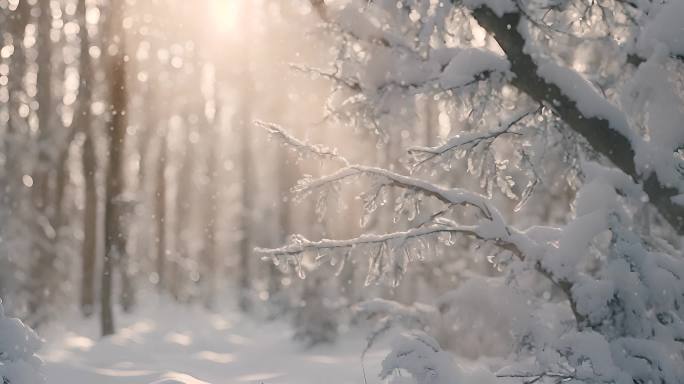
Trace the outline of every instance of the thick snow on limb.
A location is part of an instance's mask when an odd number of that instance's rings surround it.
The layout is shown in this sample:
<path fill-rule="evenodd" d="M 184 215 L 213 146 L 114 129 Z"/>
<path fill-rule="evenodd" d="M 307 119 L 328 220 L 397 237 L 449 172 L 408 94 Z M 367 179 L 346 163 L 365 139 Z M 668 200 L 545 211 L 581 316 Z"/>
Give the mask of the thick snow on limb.
<path fill-rule="evenodd" d="M 413 177 L 403 175 L 377 167 L 354 165 L 342 169 L 330 175 L 326 176 L 300 184 L 296 189 L 300 192 L 305 192 L 317 189 L 328 185 L 332 183 L 341 181 L 354 176 L 363 175 L 384 179 L 388 185 L 394 185 L 401 188 L 410 189 L 438 199 L 446 204 L 453 205 L 470 205 L 477 208 L 487 217 L 499 224 L 503 224 L 501 216 L 495 208 L 489 203 L 487 198 L 480 194 L 459 188 L 446 188 L 430 182 Z"/>
<path fill-rule="evenodd" d="M 473 48 L 462 50 L 455 54 L 441 73 L 439 83 L 442 89 L 448 89 L 457 88 L 476 81 L 481 74 L 494 72 L 503 73 L 507 73 L 509 69 L 510 65 L 506 59 L 489 51 Z"/>
<path fill-rule="evenodd" d="M 573 101 L 584 116 L 589 118 L 594 117 L 609 121 L 611 128 L 619 132 L 631 141 L 634 139 L 628 123 L 623 112 L 603 97 L 587 80 L 574 70 L 557 64 L 551 61 L 538 62 L 537 73 L 549 83 L 558 86 L 561 90 L 569 99 Z"/>
<path fill-rule="evenodd" d="M 434 44 L 460 49 L 464 46 L 488 47 L 494 38 L 505 55 L 512 76 L 479 84 L 471 93 L 449 92 L 440 100 L 440 128 L 451 124 L 451 136 L 441 145 L 430 144 L 410 149 L 426 167 L 414 169 L 416 177 L 367 166 L 350 166 L 318 179 L 303 181 L 298 190 L 310 193 L 363 174 L 371 179 L 370 192 L 361 196 L 368 213 L 389 201 L 395 213 L 408 201 L 427 210 L 419 221 L 395 221 L 404 228 L 382 234 L 364 233 L 352 239 L 311 241 L 296 235 L 285 247 L 261 251 L 276 262 L 295 260 L 312 252 L 317 260 L 352 256 L 369 259 L 368 283 L 386 275 L 394 285 L 410 262 L 426 255 L 458 257 L 451 240 L 438 237 L 438 233 L 463 233 L 499 247 L 492 255 L 476 254 L 494 265 L 512 301 L 519 295 L 526 299 L 520 327 L 509 337 L 519 346 L 498 376 L 522 382 L 616 383 L 620 384 L 651 383 L 672 384 L 684 382 L 681 348 L 684 337 L 684 269 L 679 242 L 671 228 L 649 214 L 651 203 L 679 234 L 684 233 L 684 208 L 676 205 L 682 192 L 682 168 L 676 159 L 682 156 L 680 76 L 670 50 L 656 49 L 651 56 L 622 72 L 621 62 L 609 62 L 599 53 L 584 58 L 581 48 L 591 46 L 598 51 L 607 45 L 626 56 L 633 46 L 617 42 L 636 39 L 640 17 L 633 2 L 591 2 L 585 10 L 580 2 L 528 3 L 484 0 L 461 3 L 453 1 L 451 6 L 466 5 L 470 12 L 453 12 L 455 33 L 434 34 Z M 520 117 L 504 115 L 531 102 L 544 107 L 519 131 L 526 152 L 516 150 L 517 140 L 503 143 L 488 160 L 505 162 L 516 156 L 545 171 L 544 157 L 537 155 L 558 144 L 573 173 L 565 180 L 558 175 L 543 175 L 543 180 L 571 184 L 568 200 L 544 204 L 541 210 L 567 203 L 573 207 L 555 220 L 541 212 L 535 217 L 516 217 L 506 221 L 488 197 L 456 188 L 441 187 L 440 181 L 459 183 L 440 172 L 451 169 L 439 155 L 478 142 L 490 142 L 508 132 Z M 460 372 L 440 369 L 445 360 L 438 345 L 428 337 L 407 337 L 397 343 L 386 360 L 383 376 L 402 371 L 420 383 L 441 382 L 446 371 L 450 382 L 460 382 Z M 431 12 L 420 13 L 411 1 L 370 1 L 372 24 L 377 13 L 412 18 L 416 29 Z M 374 78 L 383 66 L 354 63 L 364 107 L 391 113 L 405 109 L 405 104 L 383 102 L 364 93 L 364 75 Z M 452 297 L 464 313 L 482 302 L 482 291 L 492 288 L 489 284 L 463 284 L 436 305 L 441 313 Z M 367 306 L 368 312 L 383 313 L 386 325 L 391 317 L 408 319 L 422 327 L 422 313 L 407 307 L 378 302 Z M 390 24 L 379 23 L 388 35 L 410 38 L 411 34 Z M 409 192 L 390 199 L 378 198 L 385 187 L 396 187 Z M 511 224 L 538 220 L 543 224 L 558 223 L 558 228 L 537 225 L 520 231 Z M 360 38 L 363 54 L 375 55 L 375 46 Z M 412 89 L 398 89 L 396 94 L 416 103 Z M 471 15 L 485 31 L 460 27 L 471 22 Z M 578 20 L 579 26 L 557 31 L 553 28 Z M 592 41 L 585 29 L 606 35 Z M 444 253 L 425 251 L 435 246 L 445 246 Z M 547 142 L 534 141 L 533 135 L 549 136 Z M 382 46 L 408 56 L 393 44 Z M 434 197 L 441 205 L 430 199 L 414 199 L 414 195 Z M 609 6 L 615 6 L 620 17 L 614 18 Z M 461 205 L 478 208 L 461 210 Z M 423 46 L 429 58 L 430 46 Z M 475 296 L 469 303 L 463 296 Z M 482 170 L 472 173 L 482 178 Z"/>
<path fill-rule="evenodd" d="M 682 107 L 684 100 L 680 94 L 676 78 L 669 75 L 667 65 L 667 57 L 662 50 L 656 50 L 649 59 L 642 63 L 626 86 L 622 93 L 621 102 L 630 111 L 635 125 L 647 127 L 648 140 L 634 143 L 636 151 L 636 162 L 639 167 L 639 171 L 643 174 L 653 171 L 657 174 L 658 180 L 680 190 L 684 189 L 684 175 L 682 165 L 684 161 L 676 151 L 684 145 L 684 111 Z"/>
<path fill-rule="evenodd" d="M 650 201 L 660 213 L 680 234 L 684 234 L 684 206 L 675 205 L 671 198 L 682 193 L 684 184 L 677 153 L 677 143 L 671 143 L 670 151 L 654 148 L 646 141 L 636 134 L 633 127 L 626 133 L 627 125 L 625 115 L 607 101 L 600 99 L 598 94 L 578 74 L 570 75 L 569 69 L 565 70 L 556 64 L 542 68 L 530 54 L 527 45 L 534 45 L 527 38 L 528 33 L 520 33 L 525 17 L 520 11 L 499 15 L 485 4 L 472 10 L 475 18 L 482 27 L 494 37 L 511 63 L 511 71 L 514 75 L 512 84 L 538 102 L 546 104 L 554 110 L 567 126 L 584 137 L 595 151 L 605 156 L 624 172 L 643 184 Z M 594 103 L 587 102 L 586 97 Z M 682 132 L 678 130 L 666 132 Z"/>
<path fill-rule="evenodd" d="M 671 55 L 684 57 L 684 1 L 678 0 L 673 0 L 667 2 L 659 8 L 655 16 L 645 26 L 642 30 L 638 38 L 636 48 L 641 57 L 650 57 L 653 52 L 660 45 Z"/>
<path fill-rule="evenodd" d="M 583 319 L 576 332 L 564 335 L 555 342 L 560 351 L 566 351 L 569 361 L 574 367 L 572 377 L 583 382 L 612 381 L 619 383 L 646 382 L 676 383 L 684 380 L 684 369 L 679 355 L 684 334 L 684 326 L 681 300 L 684 290 L 680 280 L 684 273 L 684 263 L 679 257 L 648 249 L 641 239 L 630 230 L 631 215 L 625 211 L 617 189 L 626 190 L 623 177 L 611 177 L 611 172 L 602 172 L 600 167 L 594 167 L 590 173 L 594 178 L 588 180 L 577 195 L 577 218 L 566 226 L 556 249 L 552 248 L 542 262 L 546 270 L 556 277 L 569 283 L 575 310 Z M 605 252 L 605 259 L 599 258 L 597 271 L 590 271 L 587 251 L 593 247 L 600 247 L 596 241 L 606 231 L 611 237 L 610 244 Z M 549 372 L 557 371 L 553 363 L 541 368 Z"/>
<path fill-rule="evenodd" d="M 336 258 L 336 251 L 370 257 L 367 283 L 387 276 L 396 283 L 405 271 L 415 249 L 408 245 L 411 241 L 441 233 L 461 233 L 494 243 L 519 257 L 511 262 L 529 270 L 536 270 L 562 291 L 574 317 L 573 332 L 557 333 L 561 326 L 555 325 L 548 330 L 521 327 L 524 337 L 542 355 L 554 350 L 552 355 L 536 359 L 534 367 L 519 367 L 515 374 L 499 374 L 506 377 L 562 377 L 587 382 L 597 379 L 627 384 L 634 378 L 647 382 L 677 383 L 684 380 L 684 371 L 678 357 L 679 342 L 684 339 L 683 305 L 684 287 L 679 281 L 684 274 L 684 262 L 668 254 L 648 249 L 644 242 L 630 230 L 634 216 L 625 207 L 625 201 L 641 202 L 643 194 L 629 176 L 613 168 L 586 162 L 584 184 L 577 194 L 575 204 L 576 217 L 560 229 L 533 228 L 524 232 L 505 225 L 501 215 L 485 197 L 458 189 L 444 188 L 423 180 L 372 167 L 352 166 L 320 179 L 308 182 L 303 188 L 321 188 L 355 175 L 364 174 L 383 180 L 387 184 L 414 190 L 436 198 L 446 205 L 472 205 L 483 213 L 478 224 L 462 227 L 450 219 L 437 215 L 427 222 L 409 230 L 379 235 L 365 234 L 353 239 L 311 241 L 299 236 L 282 248 L 256 250 L 279 263 L 300 263 L 302 253 L 313 252 L 318 258 Z M 441 383 L 445 376 L 460 377 L 458 372 L 445 370 L 449 365 L 441 350 L 427 339 L 419 338 L 401 340 L 383 364 L 383 377 L 397 370 L 406 370 L 420 383 Z M 374 335 L 383 334 L 393 323 L 392 318 L 409 320 L 418 325 L 422 324 L 422 314 L 404 307 L 382 302 L 371 302 L 360 308 L 367 313 L 386 313 L 383 322 Z M 533 318 L 544 324 L 556 322 L 558 307 L 533 301 Z M 592 248 L 603 255 L 593 259 Z M 601 243 L 606 234 L 612 239 L 606 244 Z"/>

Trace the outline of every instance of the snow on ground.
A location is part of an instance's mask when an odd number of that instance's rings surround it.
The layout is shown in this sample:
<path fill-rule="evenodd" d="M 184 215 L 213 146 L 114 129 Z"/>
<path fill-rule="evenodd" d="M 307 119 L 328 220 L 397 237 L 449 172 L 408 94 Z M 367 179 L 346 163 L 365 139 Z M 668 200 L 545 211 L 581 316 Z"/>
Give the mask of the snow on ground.
<path fill-rule="evenodd" d="M 200 309 L 159 302 L 159 300 L 146 300 L 135 314 L 118 317 L 118 335 L 102 340 L 97 339 L 97 319 L 85 321 L 76 317 L 66 325 L 54 326 L 44 331 L 41 336 L 47 340 L 40 354 L 45 362 L 45 373 L 48 383 L 61 384 L 147 384 L 151 383 L 218 384 L 230 383 L 297 384 L 332 384 L 365 383 L 360 355 L 365 343 L 363 334 L 343 335 L 335 346 L 322 346 L 307 350 L 292 341 L 291 325 L 283 321 L 268 322 L 247 317 L 231 309 L 212 314 Z M 386 351 L 379 351 L 366 355 L 365 366 L 368 383 L 378 383 L 379 364 Z"/>

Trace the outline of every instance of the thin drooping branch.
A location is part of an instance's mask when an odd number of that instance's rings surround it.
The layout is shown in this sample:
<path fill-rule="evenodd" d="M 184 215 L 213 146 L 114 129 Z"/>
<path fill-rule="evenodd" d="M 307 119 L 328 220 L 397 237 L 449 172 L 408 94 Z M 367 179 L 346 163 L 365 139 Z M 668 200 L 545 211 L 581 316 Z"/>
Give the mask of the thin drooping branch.
<path fill-rule="evenodd" d="M 300 237 L 281 247 L 272 249 L 258 248 L 254 252 L 267 257 L 295 256 L 310 251 L 327 251 L 353 248 L 360 246 L 385 245 L 394 241 L 399 241 L 403 244 L 408 240 L 446 233 L 467 235 L 493 244 L 512 253 L 521 261 L 528 259 L 537 260 L 544 252 L 544 245 L 538 244 L 523 233 L 507 226 L 498 211 L 488 203 L 485 197 L 463 190 L 442 188 L 418 179 L 397 174 L 378 168 L 358 166 L 343 169 L 332 175 L 318 179 L 303 188 L 313 189 L 341 181 L 349 177 L 365 173 L 386 178 L 389 184 L 423 193 L 432 196 L 449 205 L 470 205 L 490 214 L 485 222 L 477 225 L 463 226 L 442 217 L 436 217 L 430 225 L 423 224 L 409 230 L 378 235 L 374 234 L 365 234 L 355 238 L 340 240 L 325 239 L 318 241 L 313 241 Z M 577 311 L 576 303 L 572 295 L 572 281 L 559 279 L 537 261 L 533 263 L 534 268 L 565 293 L 579 328 L 585 323 L 585 317 Z"/>
<path fill-rule="evenodd" d="M 341 169 L 333 174 L 300 184 L 295 190 L 304 193 L 319 189 L 355 176 L 366 175 L 384 179 L 384 184 L 409 190 L 436 198 L 450 208 L 456 205 L 467 205 L 477 208 L 486 220 L 481 224 L 467 226 L 461 225 L 441 216 L 442 210 L 432 216 L 431 220 L 406 231 L 389 233 L 380 235 L 372 234 L 365 234 L 355 238 L 343 240 L 324 239 L 319 241 L 311 241 L 300 236 L 280 248 L 267 249 L 263 248 L 254 249 L 257 253 L 267 257 L 294 256 L 310 251 L 326 251 L 353 248 L 359 246 L 379 245 L 381 249 L 391 242 L 400 241 L 403 246 L 407 240 L 445 233 L 452 234 L 462 234 L 474 237 L 480 240 L 490 242 L 501 248 L 509 251 L 522 261 L 532 259 L 534 268 L 563 291 L 566 296 L 579 328 L 585 323 L 585 317 L 577 311 L 576 303 L 571 293 L 573 282 L 558 278 L 550 271 L 543 267 L 539 260 L 545 252 L 545 246 L 534 241 L 523 233 L 506 225 L 502 215 L 490 202 L 488 198 L 476 193 L 458 188 L 445 188 L 421 179 L 403 175 L 377 167 L 353 165 Z M 293 137 L 283 129 L 278 127 L 278 137 L 288 142 L 297 150 L 311 151 L 312 146 Z"/>
<path fill-rule="evenodd" d="M 539 108 L 534 111 L 525 111 L 516 113 L 503 120 L 498 123 L 496 128 L 490 131 L 484 132 L 471 132 L 465 133 L 452 137 L 443 144 L 435 147 L 411 147 L 408 149 L 409 153 L 415 156 L 420 156 L 420 158 L 414 166 L 419 166 L 424 163 L 437 157 L 443 156 L 459 148 L 472 147 L 482 142 L 493 141 L 505 134 L 518 134 L 511 130 L 518 123 L 528 116 L 538 111 Z"/>
<path fill-rule="evenodd" d="M 605 118 L 584 115 L 578 105 L 578 101 L 563 93 L 560 86 L 549 81 L 538 74 L 538 66 L 530 54 L 525 51 L 525 39 L 517 28 L 521 21 L 522 15 L 518 12 L 504 14 L 499 16 L 485 4 L 472 11 L 473 16 L 482 27 L 493 36 L 511 63 L 511 71 L 515 75 L 511 81 L 513 85 L 536 101 L 549 107 L 573 130 L 582 136 L 595 151 L 606 157 L 616 166 L 635 180 L 642 183 L 650 202 L 680 235 L 684 235 L 684 206 L 676 204 L 671 198 L 681 193 L 678 189 L 660 181 L 656 172 L 643 175 L 639 174 L 635 161 L 635 151 L 629 139 Z"/>
<path fill-rule="evenodd" d="M 257 120 L 253 122 L 255 125 L 264 129 L 272 136 L 279 140 L 286 146 L 291 148 L 301 155 L 309 156 L 326 160 L 334 160 L 340 162 L 345 166 L 349 166 L 349 161 L 345 158 L 337 153 L 335 149 L 316 144 L 311 144 L 303 141 L 293 136 L 284 130 L 283 128 L 276 124 Z"/>
<path fill-rule="evenodd" d="M 397 240 L 403 241 L 436 234 L 445 233 L 460 233 L 474 236 L 478 238 L 483 239 L 482 235 L 478 232 L 478 226 L 459 226 L 434 225 L 430 226 L 411 229 L 406 231 L 389 233 L 380 235 L 370 234 L 365 234 L 355 238 L 340 240 L 325 239 L 318 241 L 311 241 L 307 239 L 299 238 L 297 242 L 292 243 L 279 248 L 270 249 L 258 248 L 255 251 L 259 254 L 266 256 L 280 256 L 300 254 L 307 251 L 318 250 L 324 250 L 343 249 L 366 245 L 378 245 Z"/>
<path fill-rule="evenodd" d="M 435 198 L 448 205 L 468 205 L 477 208 L 482 215 L 500 228 L 505 227 L 502 217 L 498 210 L 489 203 L 489 199 L 484 196 L 474 192 L 459 188 L 446 188 L 418 178 L 402 175 L 382 168 L 358 165 L 353 165 L 342 169 L 332 174 L 306 183 L 301 185 L 297 188 L 297 192 L 307 192 L 327 185 L 331 183 L 338 182 L 348 178 L 360 175 L 366 175 L 384 178 L 386 180 L 386 184 L 420 193 Z"/>
<path fill-rule="evenodd" d="M 437 74 L 421 79 L 413 79 L 409 81 L 401 79 L 388 79 L 383 83 L 375 87 L 377 94 L 383 94 L 395 89 L 400 89 L 408 94 L 415 95 L 435 95 L 466 88 L 467 87 L 490 79 L 497 73 L 504 75 L 506 73 L 489 69 L 485 69 L 473 74 L 471 79 L 444 85 L 442 81 L 445 73 L 446 65 L 442 64 L 440 70 Z M 290 67 L 299 72 L 313 74 L 329 80 L 333 82 L 337 85 L 356 93 L 363 93 L 364 89 L 361 84 L 361 81 L 357 78 L 344 77 L 336 72 L 328 71 L 318 68 L 292 64 Z M 425 62 L 427 59 L 420 58 L 421 63 Z M 472 49 L 475 51 L 480 49 Z"/>

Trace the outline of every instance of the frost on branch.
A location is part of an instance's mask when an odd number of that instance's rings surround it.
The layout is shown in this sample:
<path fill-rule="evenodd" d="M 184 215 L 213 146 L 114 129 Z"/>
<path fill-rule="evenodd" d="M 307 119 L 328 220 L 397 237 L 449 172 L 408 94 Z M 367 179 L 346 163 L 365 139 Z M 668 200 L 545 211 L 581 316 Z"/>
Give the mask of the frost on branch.
<path fill-rule="evenodd" d="M 518 138 L 524 138 L 525 129 L 537 123 L 534 119 L 542 109 L 541 106 L 535 110 L 521 109 L 510 113 L 496 123 L 496 127 L 492 129 L 483 131 L 470 131 L 456 134 L 446 140 L 443 144 L 433 147 L 410 147 L 408 151 L 411 158 L 411 167 L 414 172 L 427 168 L 428 164 L 440 166 L 446 171 L 457 169 L 458 162 L 467 156 L 467 172 L 480 178 L 480 187 L 486 191 L 488 197 L 492 197 L 493 188 L 497 187 L 505 196 L 512 200 L 518 200 L 515 211 L 520 210 L 531 196 L 539 181 L 539 177 L 531 163 L 531 159 L 539 155 L 534 155 L 535 148 L 525 141 L 515 142 L 517 159 L 496 159 L 493 147 L 498 139 L 507 136 Z M 527 183 L 523 188 L 517 188 L 514 178 L 506 173 L 510 167 L 525 172 Z M 520 189 L 517 193 L 513 189 Z"/>
<path fill-rule="evenodd" d="M 257 252 L 272 260 L 278 265 L 286 265 L 293 264 L 297 270 L 301 270 L 301 261 L 304 253 L 313 253 L 314 258 L 319 261 L 328 258 L 334 259 L 339 258 L 336 254 L 344 253 L 344 258 L 353 257 L 368 257 L 367 285 L 382 280 L 388 281 L 397 286 L 406 269 L 409 262 L 422 259 L 424 254 L 431 252 L 430 245 L 435 240 L 451 245 L 451 236 L 457 234 L 469 235 L 481 240 L 488 241 L 519 254 L 524 251 L 532 251 L 533 245 L 520 233 L 512 230 L 506 226 L 501 215 L 486 197 L 460 188 L 446 188 L 420 179 L 391 172 L 380 168 L 356 165 L 343 168 L 333 174 L 316 179 L 307 180 L 296 187 L 296 191 L 302 193 L 311 193 L 359 176 L 367 176 L 374 180 L 376 185 L 399 188 L 405 191 L 433 198 L 441 202 L 446 208 L 438 214 L 431 216 L 428 220 L 408 230 L 378 235 L 374 234 L 365 234 L 349 240 L 328 240 L 312 241 L 300 236 L 293 236 L 289 244 L 277 249 L 258 249 Z M 474 225 L 460 225 L 447 217 L 447 212 L 457 206 L 471 206 L 478 212 L 479 222 Z M 375 200 L 380 198 L 380 193 L 365 194 L 364 205 L 370 215 L 377 206 Z M 405 202 L 399 201 L 396 206 L 403 206 Z M 410 219 L 416 217 L 411 213 Z"/>
<path fill-rule="evenodd" d="M 523 111 L 512 114 L 498 123 L 497 127 L 487 132 L 469 132 L 455 135 L 447 140 L 444 144 L 434 147 L 412 147 L 407 150 L 414 156 L 414 167 L 419 166 L 425 162 L 433 159 L 437 160 L 442 156 L 447 156 L 454 152 L 457 158 L 462 158 L 466 152 L 479 145 L 491 146 L 496 139 L 505 134 L 520 135 L 512 129 L 518 123 L 533 113 L 529 111 Z"/>
<path fill-rule="evenodd" d="M 378 235 L 365 234 L 352 239 L 311 241 L 300 237 L 280 248 L 257 251 L 278 263 L 299 259 L 305 253 L 314 252 L 316 259 L 361 257 L 369 258 L 367 283 L 385 280 L 396 286 L 411 260 L 420 260 L 441 235 L 464 234 L 496 245 L 514 255 L 517 259 L 502 264 L 511 274 L 508 280 L 528 289 L 519 278 L 522 271 L 536 271 L 562 292 L 561 304 L 550 305 L 544 295 L 531 301 L 532 324 L 540 324 L 529 328 L 521 327 L 516 338 L 526 345 L 522 353 L 535 356 L 532 367 L 512 364 L 511 370 L 499 374 L 503 377 L 561 378 L 586 383 L 603 382 L 630 383 L 633 377 L 640 382 L 678 383 L 684 380 L 680 351 L 684 336 L 683 307 L 681 301 L 684 296 L 684 261 L 662 250 L 654 249 L 632 232 L 634 213 L 630 206 L 643 204 L 643 193 L 626 174 L 587 162 L 584 166 L 584 186 L 578 191 L 575 206 L 576 217 L 560 229 L 531 228 L 526 231 L 518 231 L 505 224 L 501 215 L 486 197 L 456 188 L 446 188 L 415 178 L 372 167 L 350 166 L 328 176 L 309 181 L 301 190 L 317 189 L 361 175 L 379 179 L 379 183 L 431 196 L 450 209 L 462 205 L 474 207 L 479 213 L 476 224 L 460 225 L 448 216 L 448 209 L 438 211 L 427 220 L 408 230 Z M 440 375 L 431 356 L 441 360 L 439 350 L 423 342 L 420 348 L 413 344 L 402 344 L 388 361 L 384 374 L 396 368 L 406 369 L 420 382 L 430 382 Z M 391 323 L 403 318 L 405 324 L 421 325 L 421 317 L 411 309 L 376 302 L 360 307 L 367 312 L 385 313 L 375 334 L 382 334 Z"/>
<path fill-rule="evenodd" d="M 340 162 L 345 165 L 349 164 L 347 160 L 338 154 L 336 149 L 332 149 L 321 145 L 306 143 L 291 135 L 281 127 L 274 123 L 259 121 L 255 121 L 254 124 L 259 127 L 265 129 L 268 134 L 278 140 L 284 145 L 292 149 L 301 159 L 310 157 L 322 160 L 332 160 Z"/>
<path fill-rule="evenodd" d="M 485 299 L 484 287 L 513 291 L 499 298 L 524 301 L 515 330 L 510 339 L 517 345 L 499 376 L 519 382 L 570 383 L 669 384 L 684 382 L 682 347 L 683 263 L 678 236 L 648 214 L 647 204 L 653 204 L 681 235 L 682 222 L 676 206 L 682 194 L 681 65 L 673 55 L 672 20 L 662 28 L 651 21 L 672 18 L 679 5 L 624 1 L 570 2 L 565 1 L 521 2 L 480 0 L 450 3 L 449 29 L 434 29 L 429 38 L 415 39 L 434 14 L 412 1 L 351 2 L 341 13 L 344 35 L 333 73 L 351 81 L 340 109 L 352 105 L 375 116 L 359 125 L 385 131 L 388 127 L 402 132 L 403 111 L 426 98 L 438 105 L 441 132 L 453 129 L 439 146 L 429 139 L 411 150 L 415 166 L 411 176 L 376 167 L 349 165 L 321 178 L 308 179 L 297 187 L 301 193 L 316 193 L 361 177 L 371 180 L 360 200 L 368 214 L 384 203 L 393 204 L 395 213 L 407 212 L 408 220 L 394 223 L 400 227 L 382 234 L 364 233 L 348 240 L 311 240 L 300 238 L 280 248 L 260 251 L 269 258 L 281 260 L 312 253 L 320 260 L 343 257 L 368 260 L 368 284 L 382 279 L 394 284 L 411 261 L 430 257 L 439 240 L 448 250 L 451 235 L 466 235 L 501 248 L 488 258 L 500 275 L 484 284 L 475 281 L 463 284 L 436 304 L 440 314 L 475 309 L 486 312 L 485 304 L 504 312 L 504 303 Z M 539 202 L 539 215 L 530 218 L 545 225 L 518 231 L 513 225 L 528 226 L 530 217 L 515 214 L 507 222 L 493 204 L 492 184 L 506 195 L 525 201 L 531 187 L 521 188 L 505 180 L 506 161 L 514 162 L 515 172 L 528 168 L 532 179 L 547 184 L 568 181 L 549 173 L 569 164 L 574 174 L 561 202 Z M 399 344 L 390 354 L 384 372 L 403 369 L 419 382 L 439 381 L 440 347 L 420 336 Z M 508 66 L 501 82 L 482 81 L 477 65 L 462 67 L 456 64 L 465 50 L 490 46 L 494 57 L 503 51 Z M 366 308 L 380 317 L 380 328 L 391 322 L 425 328 L 416 308 L 383 303 Z M 464 180 L 444 177 L 428 165 L 450 169 L 463 165 L 452 160 L 466 159 L 468 173 L 479 178 L 482 193 L 444 186 Z M 427 91 L 447 68 L 457 70 L 456 89 Z M 659 43 L 644 57 L 629 57 L 641 37 L 651 34 Z M 573 200 L 572 213 L 552 221 L 545 211 Z M 387 201 L 385 192 L 392 187 L 402 192 L 395 201 Z M 543 105 L 539 112 L 525 116 L 528 105 Z M 556 150 L 557 160 L 546 163 L 545 151 Z M 476 21 L 485 32 L 477 28 L 461 29 Z M 659 237 L 662 232 L 670 236 L 671 245 Z M 520 172 L 509 180 L 520 184 Z M 488 184 L 489 173 L 498 177 Z M 455 371 L 450 383 L 461 377 Z"/>

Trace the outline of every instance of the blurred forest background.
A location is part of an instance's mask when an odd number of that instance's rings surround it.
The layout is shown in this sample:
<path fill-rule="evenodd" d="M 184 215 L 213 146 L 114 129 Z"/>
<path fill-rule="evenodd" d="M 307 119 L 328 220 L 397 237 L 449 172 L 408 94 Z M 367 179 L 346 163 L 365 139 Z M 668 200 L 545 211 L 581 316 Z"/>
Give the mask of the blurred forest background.
<path fill-rule="evenodd" d="M 255 344 L 271 348 L 286 331 L 260 332 L 264 321 L 285 326 L 303 346 L 313 346 L 370 330 L 360 367 L 366 380 L 363 358 L 377 339 L 394 330 L 421 331 L 392 344 L 379 376 L 406 384 L 406 371 L 420 383 L 465 382 L 449 351 L 461 358 L 486 361 L 490 375 L 532 383 L 682 383 L 684 326 L 682 242 L 684 231 L 683 47 L 681 37 L 684 1 L 576 0 L 558 1 L 461 0 L 0 0 L 0 311 L 21 319 L 40 334 L 51 325 L 97 324 L 102 342 L 71 335 L 56 358 L 68 357 L 69 341 L 85 355 L 97 343 L 124 355 L 140 346 L 139 361 L 169 345 L 140 342 L 126 330 L 126 322 L 155 302 L 189 310 L 185 316 L 237 314 L 234 322 L 254 326 Z M 197 353 L 230 353 L 212 361 L 221 368 L 261 370 L 239 360 L 223 322 L 200 337 Z M 39 338 L 24 328 L 0 347 L 0 363 L 35 359 Z M 358 359 L 318 359 L 322 378 L 333 365 L 350 374 Z M 265 354 L 255 348 L 257 365 L 295 352 Z M 133 348 L 126 350 L 110 342 L 122 334 Z M 506 359 L 521 363 L 519 371 L 502 371 Z M 158 324 L 173 327 L 176 319 L 164 314 Z M 285 361 L 281 370 L 307 371 Z M 0 381 L 20 383 L 0 370 Z M 0 326 L 18 324 L 0 315 Z M 183 349 L 194 341 L 181 335 Z M 175 349 L 184 363 L 187 351 Z M 19 359 L 4 352 L 25 352 Z M 123 370 L 136 366 L 122 359 Z"/>
<path fill-rule="evenodd" d="M 400 91 L 395 109 L 366 111 L 362 102 L 345 109 L 345 100 L 360 90 L 322 69 L 340 58 L 340 46 L 362 49 L 349 37 L 323 26 L 324 13 L 311 1 L 53 0 L 0 0 L 0 123 L 3 146 L 0 263 L 0 295 L 7 311 L 37 328 L 78 308 L 83 316 L 99 319 L 103 336 L 116 333 L 116 312 L 134 312 L 140 295 L 158 294 L 171 300 L 213 309 L 233 299 L 241 310 L 265 318 L 293 316 L 298 337 L 310 344 L 334 339 L 340 325 L 353 321 L 350 306 L 369 297 L 384 297 L 406 303 L 428 300 L 459 285 L 461 275 L 499 275 L 496 263 L 483 260 L 478 244 L 467 238 L 456 238 L 449 246 L 433 245 L 434 254 L 411 269 L 401 286 L 364 285 L 369 265 L 353 262 L 313 270 L 314 260 L 305 260 L 296 274 L 286 273 L 253 253 L 254 247 L 274 247 L 287 242 L 287 234 L 300 233 L 309 238 L 349 238 L 361 233 L 360 220 L 369 232 L 386 233 L 394 224 L 392 206 L 369 220 L 358 203 L 326 213 L 327 195 L 318 201 L 295 202 L 289 192 L 300 178 L 334 169 L 323 163 L 302 160 L 253 123 L 258 120 L 279 122 L 307 141 L 333 145 L 355 162 L 406 172 L 407 164 L 400 160 L 405 146 L 433 146 L 450 132 L 450 120 L 475 121 L 477 116 L 462 116 L 445 97 Z M 511 221 L 532 217 L 546 224 L 560 223 L 568 211 L 572 191 L 566 180 L 572 176 L 572 167 L 554 183 L 537 187 L 537 203 Z M 510 337 L 504 327 L 497 332 L 476 332 L 493 340 L 468 346 L 462 354 L 480 356 L 479 348 L 509 348 L 495 340 Z M 493 186 L 462 178 L 469 166 L 442 175 L 441 182 L 491 190 Z M 501 321 L 493 305 L 470 324 L 485 330 L 492 322 Z M 470 98 L 473 108 L 489 94 L 489 88 L 476 88 Z M 339 191 L 338 201 L 349 202 L 362 189 Z M 444 327 L 456 339 L 473 334 L 465 328 Z M 501 194 L 494 197 L 512 213 L 516 201 Z M 425 215 L 417 207 L 406 207 L 408 221 Z"/>
<path fill-rule="evenodd" d="M 292 313 L 306 343 L 332 339 L 351 304 L 380 295 L 409 303 L 452 288 L 467 259 L 432 258 L 410 271 L 401 288 L 363 287 L 367 266 L 349 263 L 331 280 L 331 268 L 315 270 L 305 281 L 284 273 L 252 253 L 254 247 L 273 247 L 286 242 L 287 233 L 300 233 L 313 238 L 346 238 L 360 233 L 361 207 L 323 214 L 327 202 L 294 202 L 289 192 L 301 176 L 326 172 L 317 162 L 303 161 L 252 123 L 256 120 L 276 121 L 314 142 L 333 144 L 353 160 L 397 169 L 405 166 L 396 160 L 406 144 L 434 145 L 441 132 L 447 130 L 448 119 L 439 99 L 416 96 L 411 110 L 382 123 L 401 125 L 388 136 L 377 127 L 369 129 L 351 128 L 325 109 L 337 84 L 312 68 L 335 60 L 334 33 L 311 33 L 322 20 L 309 1 L 133 0 L 109 2 L 98 0 L 0 0 L 2 44 L 0 52 L 0 123 L 3 145 L 0 262 L 0 295 L 7 311 L 36 328 L 78 308 L 83 316 L 100 318 L 103 336 L 116 332 L 115 309 L 135 311 L 138 295 L 154 292 L 178 302 L 214 308 L 231 294 L 243 311 L 270 318 Z M 365 226 L 383 232 L 393 224 L 391 210 Z M 496 268 L 473 257 L 471 262 L 484 273 L 496 273 Z M 352 189 L 343 200 L 354 201 Z M 463 250 L 471 246 L 469 240 L 463 239 Z"/>

